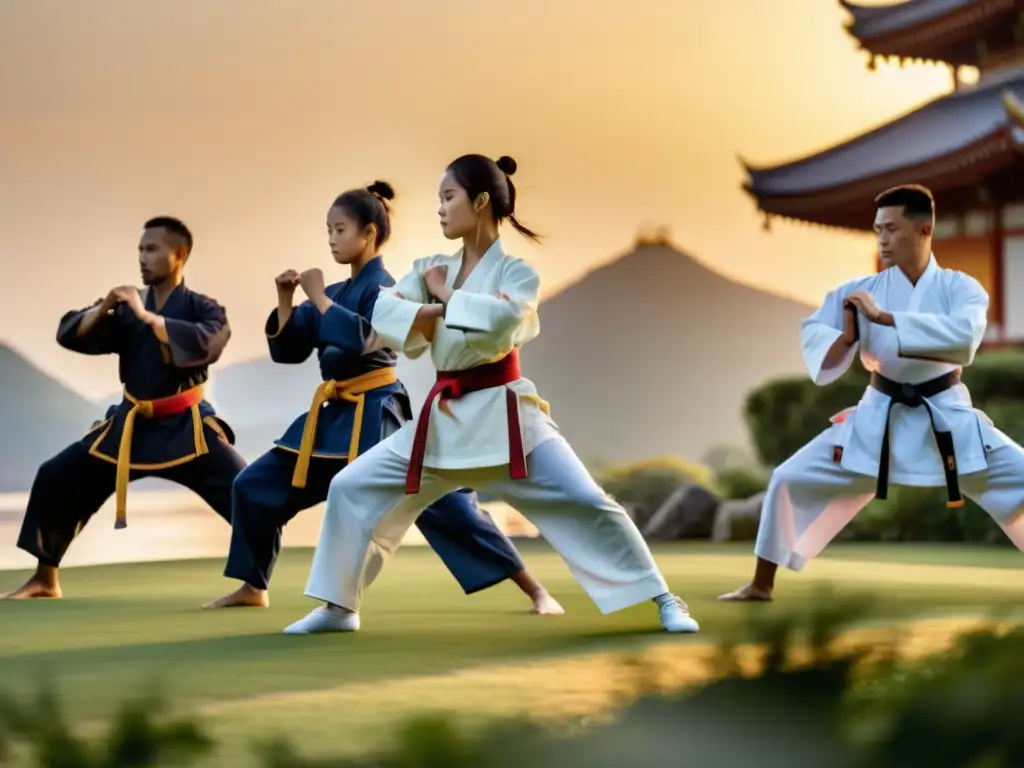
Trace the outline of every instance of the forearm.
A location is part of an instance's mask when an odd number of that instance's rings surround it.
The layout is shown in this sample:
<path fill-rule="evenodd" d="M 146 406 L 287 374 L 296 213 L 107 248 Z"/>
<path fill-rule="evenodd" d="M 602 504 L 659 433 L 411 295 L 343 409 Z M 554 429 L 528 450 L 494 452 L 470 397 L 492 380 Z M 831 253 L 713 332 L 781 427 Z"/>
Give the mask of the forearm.
<path fill-rule="evenodd" d="M 76 331 L 76 335 L 80 338 L 85 336 L 94 328 L 97 323 L 110 309 L 105 302 L 92 307 L 83 314 Z"/>
<path fill-rule="evenodd" d="M 845 359 L 854 343 L 846 338 L 846 336 L 840 336 L 832 345 L 826 353 L 822 362 L 822 369 L 831 369 L 841 364 Z"/>
<path fill-rule="evenodd" d="M 449 302 L 454 292 L 454 291 L 446 286 L 440 286 L 436 292 L 432 292 L 434 296 L 441 304 L 446 306 Z"/>
<path fill-rule="evenodd" d="M 436 322 L 440 318 L 444 317 L 445 311 L 445 304 L 424 304 L 418 309 L 413 326 L 413 330 L 419 332 L 429 340 L 432 339 Z"/>
<path fill-rule="evenodd" d="M 165 344 L 169 343 L 169 336 L 167 331 L 165 319 L 161 315 L 147 311 L 140 319 L 153 330 L 154 334 L 160 342 Z"/>
<path fill-rule="evenodd" d="M 286 296 L 279 295 L 278 299 L 277 314 L 278 328 L 283 329 L 287 324 L 293 312 L 293 298 L 290 294 Z"/>

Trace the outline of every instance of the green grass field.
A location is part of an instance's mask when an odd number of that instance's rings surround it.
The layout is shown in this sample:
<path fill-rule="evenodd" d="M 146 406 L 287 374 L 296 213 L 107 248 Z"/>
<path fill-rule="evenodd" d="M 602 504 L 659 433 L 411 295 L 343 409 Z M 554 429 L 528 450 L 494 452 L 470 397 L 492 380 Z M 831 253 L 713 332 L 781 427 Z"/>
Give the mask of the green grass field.
<path fill-rule="evenodd" d="M 351 751 L 381 742 L 398 716 L 438 708 L 463 711 L 471 718 L 506 712 L 512 702 L 529 711 L 536 684 L 514 672 L 517 665 L 602 651 L 637 651 L 658 642 L 684 654 L 740 628 L 749 612 L 787 611 L 807 605 L 825 582 L 840 596 L 874 595 L 869 618 L 879 621 L 941 615 L 983 615 L 993 608 L 1014 609 L 1024 586 L 1024 557 L 1011 549 L 864 545 L 835 546 L 803 574 L 782 574 L 776 604 L 751 606 L 717 603 L 714 597 L 746 580 L 753 562 L 750 545 L 685 544 L 655 547 L 656 555 L 673 589 L 683 596 L 702 625 L 701 636 L 674 638 L 658 632 L 656 612 L 649 604 L 604 617 L 590 603 L 562 563 L 543 542 L 530 541 L 520 547 L 529 565 L 569 612 L 561 618 L 528 615 L 528 601 L 509 583 L 466 598 L 429 548 L 403 548 L 369 592 L 359 634 L 289 637 L 280 631 L 315 605 L 302 595 L 311 555 L 310 550 L 286 550 L 275 574 L 271 609 L 197 610 L 201 604 L 233 587 L 219 575 L 223 562 L 209 560 L 68 569 L 63 575 L 64 600 L 0 603 L 0 689 L 22 697 L 36 691 L 43 675 L 56 682 L 73 720 L 101 723 L 125 700 L 156 684 L 166 691 L 178 710 L 199 712 L 228 746 L 209 765 L 249 764 L 240 757 L 251 740 L 283 733 L 304 749 L 320 753 Z M 552 668 L 571 688 L 572 659 L 565 658 Z M 0 575 L 12 588 L 27 574 L 8 572 Z M 484 674 L 497 669 L 506 670 L 504 677 Z"/>

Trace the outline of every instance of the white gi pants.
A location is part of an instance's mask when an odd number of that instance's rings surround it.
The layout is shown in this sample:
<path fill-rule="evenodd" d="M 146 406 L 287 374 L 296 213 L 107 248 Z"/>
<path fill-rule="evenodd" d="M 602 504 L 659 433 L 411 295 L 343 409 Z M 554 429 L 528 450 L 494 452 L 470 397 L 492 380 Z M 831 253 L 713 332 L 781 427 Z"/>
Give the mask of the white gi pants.
<path fill-rule="evenodd" d="M 527 458 L 528 479 L 511 480 L 507 465 L 469 470 L 443 470 L 424 467 L 420 493 L 406 496 L 405 485 L 408 460 L 389 449 L 390 439 L 382 441 L 342 470 L 331 482 L 321 532 L 305 595 L 358 612 L 363 595 L 424 508 L 448 493 L 466 486 L 499 497 L 527 517 L 562 558 L 602 613 L 610 613 L 650 599 L 669 591 L 644 539 L 626 511 L 599 487 L 563 437 L 558 436 L 539 444 Z"/>
<path fill-rule="evenodd" d="M 850 472 L 833 459 L 834 435 L 827 429 L 773 471 L 765 497 L 754 552 L 758 557 L 799 572 L 831 542 L 857 513 L 874 498 L 877 478 Z M 1024 506 L 1024 450 L 996 429 L 999 439 L 987 455 L 988 471 L 959 476 L 960 490 L 989 513 L 1018 548 L 1024 551 L 1024 516 L 1017 514 Z"/>

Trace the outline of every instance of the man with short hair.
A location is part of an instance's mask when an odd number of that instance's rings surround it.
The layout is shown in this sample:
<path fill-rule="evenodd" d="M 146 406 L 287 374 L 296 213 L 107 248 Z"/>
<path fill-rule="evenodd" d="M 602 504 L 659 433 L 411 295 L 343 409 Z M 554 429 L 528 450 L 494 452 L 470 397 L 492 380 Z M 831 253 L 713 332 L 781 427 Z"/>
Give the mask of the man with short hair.
<path fill-rule="evenodd" d="M 225 311 L 215 300 L 186 288 L 182 275 L 193 245 L 192 234 L 182 221 L 167 216 L 146 221 L 138 248 L 140 274 L 146 289 L 143 295 L 133 286 L 118 286 L 88 309 L 71 311 L 62 318 L 56 335 L 60 346 L 87 355 L 117 354 L 124 397 L 82 438 L 42 464 L 33 483 L 17 546 L 38 558 L 37 570 L 24 586 L 5 596 L 10 599 L 61 598 L 58 568 L 69 545 L 112 492 L 117 494 L 116 528 L 125 528 L 127 484 L 134 479 L 153 475 L 190 488 L 230 524 L 232 482 L 246 463 L 232 446 L 234 438 L 229 426 L 217 417 L 202 393 L 211 365 L 219 359 L 231 333 Z"/>
<path fill-rule="evenodd" d="M 961 488 L 994 518 L 1019 549 L 1024 549 L 1024 518 L 1018 514 L 1024 507 L 1024 451 L 972 406 L 970 393 L 960 380 L 962 368 L 971 364 L 986 330 L 989 297 L 974 277 L 940 267 L 931 251 L 935 217 L 931 191 L 915 184 L 888 189 L 876 198 L 875 231 L 884 271 L 846 283 L 828 294 L 820 308 L 802 324 L 803 355 L 814 384 L 827 386 L 848 370 L 857 351 L 872 379 L 859 404 L 832 417 L 832 425 L 774 470 L 765 498 L 755 548 L 757 562 L 752 582 L 719 598 L 730 601 L 771 601 L 778 566 L 801 571 L 872 498 L 886 499 L 888 484 L 947 488 L 948 506 L 962 506 Z"/>

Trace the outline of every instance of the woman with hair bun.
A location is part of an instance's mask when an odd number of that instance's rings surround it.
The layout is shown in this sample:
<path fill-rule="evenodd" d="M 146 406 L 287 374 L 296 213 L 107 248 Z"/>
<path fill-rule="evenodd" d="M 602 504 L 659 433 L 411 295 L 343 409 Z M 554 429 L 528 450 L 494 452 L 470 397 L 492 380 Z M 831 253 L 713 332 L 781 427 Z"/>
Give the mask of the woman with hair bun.
<path fill-rule="evenodd" d="M 225 575 L 243 582 L 237 590 L 206 605 L 210 608 L 269 605 L 269 580 L 280 549 L 282 529 L 298 512 L 325 501 L 332 477 L 412 417 L 408 393 L 395 375 L 397 353 L 383 346 L 365 355 L 363 349 L 380 288 L 395 285 L 379 254 L 391 231 L 389 202 L 395 193 L 388 183 L 379 180 L 368 187 L 347 191 L 335 199 L 327 214 L 328 243 L 336 263 L 350 267 L 350 279 L 326 286 L 321 269 L 287 270 L 275 278 L 279 304 L 265 323 L 271 358 L 277 363 L 301 364 L 316 350 L 324 382 L 315 391 L 309 411 L 299 416 L 270 450 L 237 475 L 232 491 L 232 539 Z M 423 504 L 427 508 L 415 523 L 467 594 L 488 588 L 510 577 L 534 600 L 534 613 L 559 614 L 563 609 L 528 572 L 512 543 L 478 507 L 472 490 L 452 488 L 451 492 Z M 293 293 L 300 285 L 308 299 L 293 308 Z"/>
<path fill-rule="evenodd" d="M 459 487 L 469 486 L 502 498 L 532 521 L 566 563 L 600 610 L 605 614 L 653 599 L 663 628 L 673 633 L 699 631 L 685 604 L 669 590 L 644 539 L 626 512 L 597 485 L 557 428 L 533 384 L 519 374 L 518 349 L 538 335 L 539 276 L 525 261 L 507 254 L 498 233 L 504 220 L 528 239 L 539 238 L 516 217 L 515 160 L 470 154 L 452 161 L 440 181 L 438 214 L 442 231 L 449 240 L 462 240 L 462 248 L 454 255 L 438 255 L 416 260 L 412 270 L 394 288 L 382 291 L 374 307 L 365 351 L 390 346 L 414 358 L 430 350 L 438 377 L 418 417 L 341 471 L 331 482 L 324 521 L 305 594 L 326 603 L 284 631 L 293 634 L 358 630 L 361 596 L 394 551 L 423 506 Z"/>

